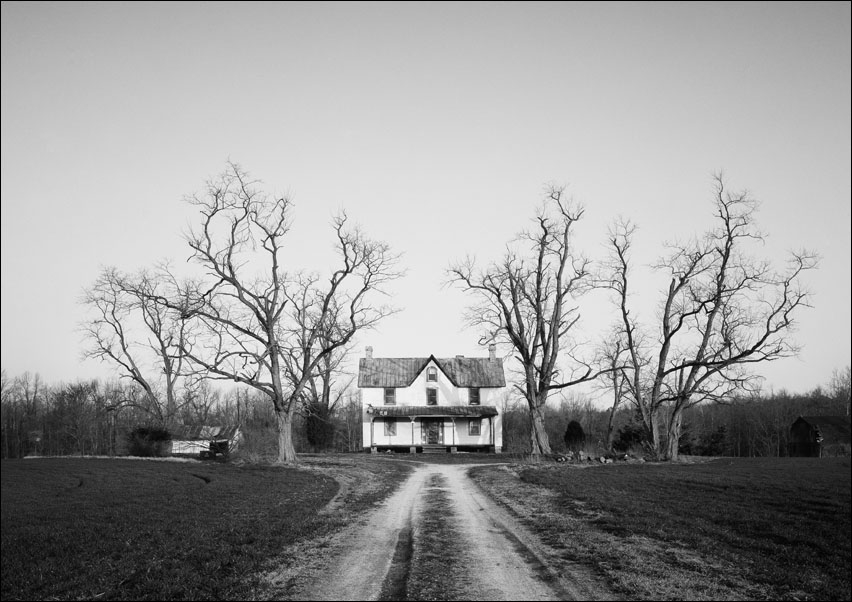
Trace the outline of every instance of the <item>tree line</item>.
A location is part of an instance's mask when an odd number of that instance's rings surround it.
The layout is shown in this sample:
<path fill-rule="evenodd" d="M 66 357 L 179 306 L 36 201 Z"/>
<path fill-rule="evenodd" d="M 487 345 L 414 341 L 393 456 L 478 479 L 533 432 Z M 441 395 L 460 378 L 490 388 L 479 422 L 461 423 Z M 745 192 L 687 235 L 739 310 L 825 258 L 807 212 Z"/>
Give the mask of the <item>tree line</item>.
<path fill-rule="evenodd" d="M 483 345 L 496 343 L 508 359 L 513 390 L 525 404 L 526 447 L 532 455 L 550 454 L 562 436 L 553 434 L 552 402 L 582 383 L 598 383 L 610 396 L 605 448 L 615 445 L 617 418 L 626 412 L 635 418 L 648 453 L 659 459 L 677 459 L 688 418 L 698 406 L 756 396 L 758 389 L 754 366 L 798 353 L 792 334 L 799 313 L 811 304 L 803 277 L 819 263 L 815 253 L 805 250 L 791 252 L 782 267 L 756 254 L 763 237 L 756 222 L 757 203 L 747 191 L 730 191 L 721 175 L 714 177 L 709 226 L 694 234 L 681 225 L 687 240 L 669 242 L 653 269 L 664 277 L 654 318 L 643 316 L 633 305 L 637 270 L 633 258 L 637 224 L 623 217 L 614 222 L 606 238 L 608 256 L 593 261 L 574 242 L 586 210 L 560 187 L 548 187 L 530 226 L 508 242 L 502 258 L 479 265 L 472 257 L 449 264 L 446 281 L 470 297 L 468 321 Z M 277 441 L 277 462 L 296 462 L 296 422 L 305 417 L 312 437 L 324 438 L 348 387 L 341 369 L 359 334 L 400 309 L 388 304 L 389 285 L 403 275 L 398 254 L 385 243 L 369 237 L 342 211 L 332 219 L 330 241 L 337 255 L 325 271 L 305 271 L 298 260 L 313 249 L 288 250 L 285 244 L 292 225 L 293 204 L 290 198 L 271 195 L 239 165 L 229 162 L 225 170 L 186 200 L 196 211 L 197 222 L 185 235 L 191 261 L 183 271 L 167 260 L 131 273 L 107 266 L 80 299 L 90 312 L 82 327 L 86 343 L 85 356 L 111 363 L 124 383 L 121 405 L 169 428 L 184 421 L 187 413 L 216 381 L 240 385 L 267 404 Z M 593 290 L 608 292 L 612 301 L 612 325 L 596 344 L 584 343 L 578 335 L 583 297 Z M 75 396 L 60 387 L 58 399 Z"/>
<path fill-rule="evenodd" d="M 26 373 L 12 378 L 2 374 L 0 449 L 3 458 L 19 458 L 29 455 L 114 455 L 126 448 L 126 436 L 138 425 L 161 424 L 158 408 L 144 405 L 145 391 L 133 383 L 88 381 L 69 384 L 46 384 L 36 375 Z M 680 453 L 693 455 L 755 457 L 788 455 L 790 426 L 799 415 L 848 415 L 852 378 L 849 366 L 835 371 L 829 383 L 805 393 L 775 392 L 691 407 L 685 414 L 684 425 L 678 444 Z M 569 448 L 565 435 L 572 422 L 581 426 L 583 438 L 582 449 L 593 456 L 617 453 L 645 454 L 648 447 L 640 417 L 634 407 L 622 406 L 614 413 L 584 395 L 566 394 L 547 403 L 543 412 L 545 428 L 554 453 L 566 453 Z M 240 424 L 245 438 L 238 454 L 247 459 L 273 461 L 277 455 L 274 412 L 264 397 L 243 386 L 227 390 L 211 387 L 208 382 L 177 400 L 177 420 L 187 424 Z M 294 419 L 294 447 L 298 453 L 325 452 L 354 452 L 362 450 L 362 409 L 359 394 L 349 380 L 347 388 L 333 394 L 332 403 L 318 410 L 306 405 Z M 505 400 L 502 409 L 504 451 L 509 454 L 530 454 L 530 415 L 524 399 L 516 395 Z"/>
<path fill-rule="evenodd" d="M 708 456 L 759 457 L 784 457 L 789 455 L 790 428 L 798 416 L 820 415 L 849 416 L 852 381 L 850 366 L 835 371 L 827 384 L 803 393 L 780 391 L 737 397 L 721 402 L 694 405 L 684 413 L 683 428 L 676 444 L 680 454 Z M 573 420 L 581 425 L 585 441 L 582 449 L 595 456 L 629 453 L 647 457 L 651 444 L 646 438 L 641 414 L 630 404 L 619 407 L 613 417 L 612 408 L 602 408 L 587 397 L 579 395 L 566 395 L 548 404 L 545 411 L 545 423 L 555 453 L 565 453 L 569 449 L 564 436 Z M 506 404 L 503 413 L 505 450 L 511 453 L 530 453 L 530 444 L 527 435 L 529 416 L 521 399 Z"/>
<path fill-rule="evenodd" d="M 139 426 L 163 426 L 163 408 L 149 397 L 145 389 L 133 382 L 91 380 L 69 384 L 47 384 L 36 374 L 27 373 L 12 377 L 2 373 L 2 397 L 0 401 L 0 452 L 3 458 L 20 458 L 30 455 L 120 455 L 126 452 L 130 433 Z M 175 401 L 173 424 L 240 425 L 244 438 L 239 451 L 246 458 L 274 461 L 277 456 L 274 410 L 263 396 L 244 386 L 225 388 L 212 386 L 210 382 L 202 382 L 197 387 L 183 389 Z M 361 401 L 356 390 L 348 389 L 322 411 L 305 404 L 294 420 L 294 445 L 299 452 L 338 451 L 345 452 L 361 451 Z"/>

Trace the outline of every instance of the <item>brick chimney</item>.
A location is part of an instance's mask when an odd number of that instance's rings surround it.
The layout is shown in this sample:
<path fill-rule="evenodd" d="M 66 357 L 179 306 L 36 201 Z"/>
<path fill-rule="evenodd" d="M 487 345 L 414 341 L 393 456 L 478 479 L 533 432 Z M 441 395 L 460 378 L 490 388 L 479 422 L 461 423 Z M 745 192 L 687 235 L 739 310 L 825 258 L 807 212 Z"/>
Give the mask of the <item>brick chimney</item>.
<path fill-rule="evenodd" d="M 373 347 L 368 345 L 365 349 L 365 358 L 368 359 L 372 359 L 373 357 Z"/>
<path fill-rule="evenodd" d="M 489 354 L 489 359 L 491 360 L 495 360 L 496 358 L 496 345 L 492 343 L 493 344 L 489 344 L 488 348 Z"/>

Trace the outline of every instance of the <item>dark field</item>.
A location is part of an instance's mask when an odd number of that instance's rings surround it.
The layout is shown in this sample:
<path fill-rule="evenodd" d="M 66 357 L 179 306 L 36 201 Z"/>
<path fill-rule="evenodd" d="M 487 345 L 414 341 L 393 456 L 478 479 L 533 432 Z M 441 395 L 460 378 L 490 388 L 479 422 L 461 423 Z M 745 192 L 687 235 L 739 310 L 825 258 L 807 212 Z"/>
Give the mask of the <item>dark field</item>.
<path fill-rule="evenodd" d="M 302 469 L 227 464 L 81 459 L 46 459 L 2 462 L 2 599 L 257 599 L 266 596 L 262 575 L 274 568 L 299 564 L 299 549 L 339 528 L 390 492 L 416 462 L 510 463 L 515 457 L 475 454 L 304 456 Z M 850 459 L 724 459 L 702 464 L 614 464 L 579 468 L 561 463 L 486 465 L 472 469 L 476 480 L 555 550 L 555 569 L 568 571 L 582 563 L 626 599 L 720 599 L 849 600 L 850 592 Z M 426 567 L 440 565 L 443 545 L 428 546 L 413 551 L 420 564 L 411 570 L 426 579 Z M 430 528 L 442 533 L 450 524 L 436 524 Z"/>
<path fill-rule="evenodd" d="M 580 468 L 560 466 L 515 466 L 512 472 L 478 467 L 473 473 L 480 485 L 508 505 L 549 544 L 561 551 L 565 562 L 578 562 L 593 568 L 625 597 L 632 599 L 741 599 L 850 600 L 850 539 L 852 532 L 849 458 L 827 459 L 785 458 L 781 459 L 722 459 L 702 464 L 618 464 Z"/>
<path fill-rule="evenodd" d="M 286 565 L 288 548 L 303 540 L 321 536 L 343 525 L 346 515 L 339 513 L 324 515 L 319 512 L 338 492 L 337 481 L 318 470 L 307 471 L 276 467 L 235 466 L 226 464 L 94 459 L 39 459 L 2 461 L 2 600 L 64 599 L 145 600 L 186 599 L 251 599 L 258 584 L 256 575 L 268 567 L 270 560 Z M 330 460 L 323 467 L 357 473 L 362 483 L 372 482 L 366 490 L 345 496 L 347 511 L 363 510 L 385 495 L 408 472 L 406 466 L 383 463 L 374 469 L 367 464 L 357 468 Z"/>

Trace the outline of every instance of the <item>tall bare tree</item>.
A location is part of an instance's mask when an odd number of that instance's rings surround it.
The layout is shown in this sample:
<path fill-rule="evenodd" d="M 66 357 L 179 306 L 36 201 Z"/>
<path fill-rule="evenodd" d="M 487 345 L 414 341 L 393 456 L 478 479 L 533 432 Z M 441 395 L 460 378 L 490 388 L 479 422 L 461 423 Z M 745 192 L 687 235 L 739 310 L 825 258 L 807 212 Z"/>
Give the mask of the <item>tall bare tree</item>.
<path fill-rule="evenodd" d="M 522 233 L 500 262 L 491 263 L 485 270 L 478 269 L 470 258 L 449 268 L 449 281 L 477 299 L 469 314 L 469 325 L 484 330 L 483 340 L 498 340 L 511 346 L 522 371 L 521 383 L 516 385 L 527 402 L 531 418 L 530 439 L 532 455 L 549 454 L 551 449 L 544 422 L 544 408 L 550 393 L 594 378 L 602 373 L 573 355 L 569 334 L 580 318 L 579 309 L 574 303 L 575 297 L 585 292 L 589 273 L 590 260 L 573 250 L 572 241 L 574 225 L 583 217 L 584 209 L 565 197 L 563 188 L 552 187 L 548 190 L 544 205 L 535 219 L 535 229 Z M 560 355 L 573 360 L 573 367 L 569 373 L 560 369 Z"/>
<path fill-rule="evenodd" d="M 623 368 L 625 355 L 627 350 L 619 327 L 613 333 L 602 342 L 599 354 L 601 359 L 610 370 L 597 388 L 612 394 L 612 402 L 607 417 L 606 442 L 606 449 L 612 452 L 615 435 L 614 430 L 614 423 L 616 415 L 626 397 L 626 393 L 628 388 L 627 375 Z"/>
<path fill-rule="evenodd" d="M 647 393 L 654 388 L 649 379 L 650 366 L 653 362 L 651 346 L 648 342 L 648 337 L 629 308 L 632 240 L 637 226 L 628 220 L 619 218 L 609 232 L 610 259 L 603 264 L 598 278 L 600 283 L 614 291 L 619 313 L 619 322 L 609 337 L 610 341 L 614 341 L 620 351 L 617 362 L 613 362 L 613 357 L 608 358 L 611 364 L 619 363 L 621 378 L 619 384 L 625 386 L 625 391 L 634 403 L 641 421 L 645 438 L 653 453 L 658 454 L 661 443 L 660 410 L 663 399 L 653 398 Z"/>
<path fill-rule="evenodd" d="M 182 379 L 187 376 L 187 366 L 181 350 L 188 336 L 187 323 L 156 299 L 164 293 L 163 286 L 156 275 L 144 270 L 132 275 L 124 273 L 112 266 L 103 269 L 96 281 L 84 291 L 82 301 L 91 311 L 91 318 L 82 324 L 83 334 L 89 345 L 84 351 L 84 357 L 97 359 L 111 363 L 118 369 L 121 377 L 128 378 L 142 388 L 145 394 L 141 400 L 132 403 L 152 414 L 161 423 L 169 427 L 174 421 L 179 407 L 179 389 Z"/>
<path fill-rule="evenodd" d="M 748 243 L 764 239 L 755 224 L 756 201 L 746 192 L 728 192 L 721 175 L 715 177 L 714 205 L 715 225 L 700 239 L 688 243 L 670 244 L 668 253 L 653 267 L 668 274 L 668 286 L 663 292 L 656 332 L 657 339 L 643 348 L 640 334 L 642 327 L 628 308 L 629 257 L 634 227 L 626 221 L 612 230 L 609 242 L 613 252 L 611 282 L 621 313 L 624 339 L 628 350 L 627 369 L 630 373 L 631 395 L 650 430 L 651 443 L 661 458 L 676 459 L 685 410 L 703 401 L 724 399 L 755 386 L 755 376 L 748 370 L 752 365 L 795 355 L 798 349 L 791 336 L 799 310 L 810 305 L 808 292 L 802 285 L 803 274 L 817 266 L 817 256 L 807 251 L 791 253 L 784 271 L 776 272 L 769 262 L 749 256 Z M 664 442 L 656 427 L 663 411 L 666 435 Z M 644 357 L 653 359 L 647 366 Z"/>
<path fill-rule="evenodd" d="M 204 192 L 188 199 L 199 211 L 201 224 L 186 237 L 194 260 L 207 275 L 192 286 L 183 288 L 182 300 L 166 303 L 199 331 L 183 348 L 194 365 L 203 368 L 213 378 L 223 378 L 243 383 L 265 394 L 273 405 L 278 429 L 278 462 L 296 463 L 292 432 L 293 419 L 306 387 L 326 358 L 348 345 L 357 331 L 371 327 L 394 310 L 385 305 L 376 305 L 373 297 L 383 291 L 383 286 L 401 274 L 396 270 L 397 258 L 386 244 L 369 239 L 357 228 L 350 227 L 345 212 L 333 219 L 338 265 L 328 278 L 302 272 L 285 272 L 283 242 L 291 227 L 292 201 L 286 197 L 275 198 L 263 192 L 240 166 L 231 162 L 221 176 L 209 182 Z"/>

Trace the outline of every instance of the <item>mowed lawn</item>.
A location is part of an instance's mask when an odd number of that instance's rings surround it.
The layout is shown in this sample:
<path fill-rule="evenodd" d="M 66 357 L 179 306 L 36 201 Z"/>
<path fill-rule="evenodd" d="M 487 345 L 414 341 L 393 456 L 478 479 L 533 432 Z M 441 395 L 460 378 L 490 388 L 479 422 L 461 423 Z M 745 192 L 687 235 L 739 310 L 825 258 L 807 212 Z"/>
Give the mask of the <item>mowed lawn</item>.
<path fill-rule="evenodd" d="M 642 600 L 725 599 L 850 600 L 852 518 L 850 502 L 850 458 L 726 459 L 699 464 L 616 464 L 579 468 L 560 465 L 516 466 L 511 470 L 477 467 L 473 474 L 484 489 L 511 507 L 544 540 L 559 551 L 567 571 L 574 562 L 590 568 L 624 598 Z"/>
<path fill-rule="evenodd" d="M 37 459 L 2 461 L 2 600 L 62 599 L 147 600 L 188 599 L 251 599 L 259 574 L 273 563 L 287 564 L 289 547 L 341 527 L 347 515 L 339 512 L 324 514 L 320 511 L 338 492 L 338 482 L 320 471 L 266 466 L 237 466 L 213 462 L 197 463 L 95 459 Z M 347 512 L 354 512 L 367 508 L 390 491 L 409 472 L 407 467 L 384 464 L 358 469 L 375 472 L 378 481 L 368 494 L 347 496 Z"/>

